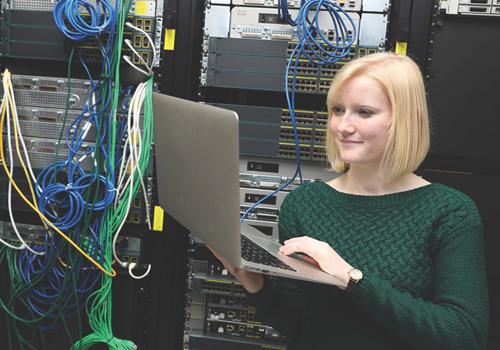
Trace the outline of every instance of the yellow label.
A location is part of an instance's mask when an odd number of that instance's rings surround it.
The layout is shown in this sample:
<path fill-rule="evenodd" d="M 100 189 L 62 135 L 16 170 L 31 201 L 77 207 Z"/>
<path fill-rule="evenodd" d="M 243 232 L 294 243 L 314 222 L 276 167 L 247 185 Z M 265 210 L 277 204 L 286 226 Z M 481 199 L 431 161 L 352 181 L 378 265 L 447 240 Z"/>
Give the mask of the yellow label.
<path fill-rule="evenodd" d="M 173 51 L 175 47 L 175 33 L 176 33 L 175 29 L 165 29 L 164 49 L 166 51 Z"/>
<path fill-rule="evenodd" d="M 396 48 L 395 53 L 401 55 L 406 55 L 407 51 L 407 42 L 398 42 L 400 41 L 396 42 Z"/>
<path fill-rule="evenodd" d="M 135 15 L 138 16 L 145 16 L 147 13 L 147 1 L 136 1 L 135 8 Z"/>
<path fill-rule="evenodd" d="M 156 206 L 154 207 L 153 224 L 153 230 L 156 231 L 163 231 L 164 215 L 164 211 L 160 206 Z"/>

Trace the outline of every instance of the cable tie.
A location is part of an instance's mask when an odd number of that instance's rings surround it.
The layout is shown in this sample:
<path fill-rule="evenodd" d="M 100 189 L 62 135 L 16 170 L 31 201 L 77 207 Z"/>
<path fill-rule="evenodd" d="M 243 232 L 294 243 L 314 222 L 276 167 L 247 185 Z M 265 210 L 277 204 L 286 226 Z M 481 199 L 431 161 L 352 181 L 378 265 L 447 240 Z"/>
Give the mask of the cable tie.
<path fill-rule="evenodd" d="M 70 190 L 72 187 L 72 183 L 68 183 L 66 186 L 65 190 L 66 192 Z"/>
<path fill-rule="evenodd" d="M 112 336 L 106 341 L 106 344 L 108 344 L 116 337 Z"/>

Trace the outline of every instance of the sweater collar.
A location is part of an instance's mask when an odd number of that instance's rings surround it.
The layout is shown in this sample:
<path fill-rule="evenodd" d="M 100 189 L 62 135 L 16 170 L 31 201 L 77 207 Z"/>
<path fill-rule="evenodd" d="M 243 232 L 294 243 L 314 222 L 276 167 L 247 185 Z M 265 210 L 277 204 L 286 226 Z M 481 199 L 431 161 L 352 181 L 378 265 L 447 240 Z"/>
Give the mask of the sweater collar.
<path fill-rule="evenodd" d="M 414 200 L 421 195 L 438 186 L 440 184 L 433 183 L 409 190 L 405 191 L 381 195 L 360 195 L 347 193 L 338 191 L 325 182 L 321 182 L 321 186 L 323 186 L 328 197 L 334 200 L 336 204 L 347 206 L 366 207 L 372 207 L 370 208 L 392 206 L 409 202 Z"/>

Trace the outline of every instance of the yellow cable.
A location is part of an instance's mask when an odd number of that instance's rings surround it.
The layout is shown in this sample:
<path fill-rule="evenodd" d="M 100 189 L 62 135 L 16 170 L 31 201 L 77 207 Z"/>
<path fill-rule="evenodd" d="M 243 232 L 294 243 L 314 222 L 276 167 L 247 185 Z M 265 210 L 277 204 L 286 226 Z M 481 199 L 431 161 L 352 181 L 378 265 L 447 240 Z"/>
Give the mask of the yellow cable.
<path fill-rule="evenodd" d="M 95 260 L 81 249 L 78 245 L 65 234 L 60 230 L 43 214 L 39 211 L 37 207 L 33 205 L 29 199 L 27 199 L 17 185 L 10 172 L 5 161 L 3 146 L 3 137 L 0 137 L 0 158 L 5 172 L 7 176 L 18 193 L 28 206 L 38 214 L 42 220 L 43 220 L 55 231 L 60 235 L 69 243 L 81 254 L 87 259 L 91 262 L 100 270 L 107 275 L 114 278 L 117 274 L 115 270 L 111 267 L 111 272 L 107 271 L 104 267 Z M 4 104 L 4 107 L 1 112 L 0 125 L 0 130 L 4 130 L 3 129 L 6 111 L 6 104 Z M 7 74 L 10 73 L 6 70 Z"/>
<path fill-rule="evenodd" d="M 4 78 L 5 82 L 8 86 L 5 92 L 6 97 L 11 109 L 13 123 L 16 151 L 20 162 L 27 180 L 31 195 L 33 199 L 33 205 L 37 207 L 36 197 L 33 188 L 32 181 L 25 164 L 19 146 L 19 133 L 17 127 L 17 109 L 14 103 L 14 98 L 12 94 L 12 87 L 11 74 L 7 69 L 4 74 Z M 45 222 L 41 220 L 45 228 L 45 229 L 49 229 Z"/>

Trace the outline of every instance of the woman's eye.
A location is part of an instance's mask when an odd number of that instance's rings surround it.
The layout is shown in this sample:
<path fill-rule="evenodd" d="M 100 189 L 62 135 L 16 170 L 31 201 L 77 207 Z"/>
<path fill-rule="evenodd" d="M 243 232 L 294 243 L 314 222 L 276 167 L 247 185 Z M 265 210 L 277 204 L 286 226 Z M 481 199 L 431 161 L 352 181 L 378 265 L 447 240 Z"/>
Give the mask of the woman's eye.
<path fill-rule="evenodd" d="M 359 111 L 359 114 L 363 117 L 368 117 L 372 115 L 373 114 L 372 112 L 368 110 L 363 109 Z"/>
<path fill-rule="evenodd" d="M 333 107 L 333 114 L 338 115 L 339 115 L 343 113 L 343 109 L 340 107 Z"/>

